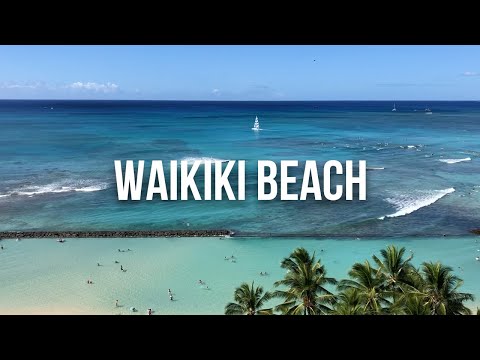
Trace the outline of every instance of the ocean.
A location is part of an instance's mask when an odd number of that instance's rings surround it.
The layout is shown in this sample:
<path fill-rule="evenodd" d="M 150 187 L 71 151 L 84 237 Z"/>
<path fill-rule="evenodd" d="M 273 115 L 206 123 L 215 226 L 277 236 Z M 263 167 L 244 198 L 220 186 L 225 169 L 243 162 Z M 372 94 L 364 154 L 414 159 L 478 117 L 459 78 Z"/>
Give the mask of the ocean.
<path fill-rule="evenodd" d="M 472 266 L 461 263 L 467 279 L 467 269 L 478 272 L 479 262 L 475 261 L 475 237 L 468 232 L 480 226 L 480 141 L 480 102 L 396 102 L 396 112 L 392 112 L 393 102 L 370 101 L 306 102 L 201 102 L 179 101 L 41 101 L 1 100 L 0 108 L 0 230 L 124 230 L 229 229 L 246 240 L 256 261 L 267 261 L 268 251 L 261 260 L 255 252 L 270 243 L 280 247 L 273 259 L 276 263 L 289 254 L 284 244 L 291 248 L 305 241 L 327 241 L 332 248 L 338 246 L 337 256 L 346 251 L 345 238 L 355 242 L 351 252 L 359 246 L 373 254 L 388 242 L 403 243 L 430 250 L 433 257 L 445 258 L 447 264 L 450 250 L 463 249 Z M 113 160 L 190 160 L 196 159 L 246 160 L 246 201 L 118 201 Z M 332 160 L 367 160 L 367 201 L 280 201 L 256 201 L 256 160 L 316 160 L 319 164 Z M 15 248 L 47 256 L 52 280 L 66 283 L 55 268 L 55 263 L 67 273 L 61 260 L 43 253 L 45 239 L 27 247 L 26 240 L 15 244 Z M 192 251 L 209 252 L 217 245 L 212 239 L 177 240 L 177 244 Z M 7 252 L 0 255 L 2 289 L 5 281 L 21 282 L 7 275 L 11 271 L 20 276 L 14 265 L 23 261 L 21 256 L 15 258 L 8 271 L 1 259 Z M 105 240 L 75 240 L 76 246 L 92 247 L 91 252 L 101 254 Z M 160 249 L 174 240 L 160 240 L 147 242 Z M 4 290 L 0 290 L 0 308 L 8 302 Z M 251 131 L 255 117 L 259 118 L 261 131 Z M 190 311 L 222 313 L 218 307 Z M 240 279 L 224 279 L 233 290 Z M 25 299 L 26 286 L 12 292 Z M 347 269 L 337 268 L 332 271 L 345 276 Z M 189 262 L 198 262 L 193 255 L 189 255 Z M 32 274 L 32 268 L 27 268 L 25 275 Z M 433 114 L 424 113 L 428 106 Z M 231 300 L 221 298 L 222 304 Z M 140 290 L 138 297 L 145 299 Z M 479 288 L 471 290 L 480 294 Z"/>

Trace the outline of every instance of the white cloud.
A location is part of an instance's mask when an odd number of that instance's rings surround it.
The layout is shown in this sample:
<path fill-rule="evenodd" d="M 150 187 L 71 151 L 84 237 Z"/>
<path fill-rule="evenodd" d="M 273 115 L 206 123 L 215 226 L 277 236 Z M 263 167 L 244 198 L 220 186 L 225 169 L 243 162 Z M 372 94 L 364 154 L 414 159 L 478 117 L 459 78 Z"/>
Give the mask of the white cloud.
<path fill-rule="evenodd" d="M 96 92 L 111 93 L 113 93 L 119 90 L 119 86 L 117 84 L 109 82 L 105 83 L 87 82 L 82 82 L 78 81 L 70 84 L 65 87 L 76 90 L 84 90 Z"/>
<path fill-rule="evenodd" d="M 463 73 L 463 76 L 480 76 L 480 73 L 476 72 L 467 71 Z"/>
<path fill-rule="evenodd" d="M 2 82 L 4 83 L 0 83 L 0 88 L 5 89 L 36 89 L 43 86 L 44 84 L 40 82 Z"/>
<path fill-rule="evenodd" d="M 221 94 L 219 89 L 216 88 L 212 90 L 212 94 L 217 96 Z"/>

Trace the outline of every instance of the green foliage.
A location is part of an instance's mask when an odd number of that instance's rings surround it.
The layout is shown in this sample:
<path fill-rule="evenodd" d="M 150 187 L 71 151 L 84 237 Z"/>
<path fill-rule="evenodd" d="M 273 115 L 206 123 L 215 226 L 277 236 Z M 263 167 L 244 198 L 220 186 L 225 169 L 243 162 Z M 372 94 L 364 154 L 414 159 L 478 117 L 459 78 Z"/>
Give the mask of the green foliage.
<path fill-rule="evenodd" d="M 474 295 L 458 291 L 464 281 L 452 273 L 453 269 L 438 262 L 423 262 L 420 268 L 416 269 L 411 263 L 413 253 L 406 257 L 404 247 L 389 246 L 380 251 L 380 256 L 373 255 L 374 266 L 368 261 L 354 264 L 348 274 L 350 278 L 338 281 L 327 276 L 325 267 L 315 257 L 315 252 L 311 255 L 303 248 L 297 248 L 281 262 L 281 267 L 286 270 L 285 278 L 273 284 L 280 289 L 263 295 L 263 288 L 259 287 L 255 290 L 253 285 L 243 284 L 235 291 L 235 303 L 227 304 L 225 314 L 257 314 L 261 313 L 272 314 L 272 309 L 260 310 L 266 302 L 273 298 L 279 298 L 283 300 L 274 310 L 287 315 L 319 315 L 323 314 L 352 315 L 396 314 L 409 315 L 467 315 L 473 313 L 464 303 L 474 300 Z M 337 284 L 338 293 L 336 295 L 329 291 L 328 287 Z M 480 309 L 477 307 L 477 315 L 480 315 Z"/>
<path fill-rule="evenodd" d="M 250 287 L 247 283 L 243 283 L 234 291 L 234 301 L 226 305 L 225 310 L 225 315 L 268 315 L 273 314 L 272 309 L 263 309 L 264 304 L 272 298 L 271 293 L 267 292 L 264 293 L 263 287 L 259 286 L 255 288 L 253 281 Z"/>
<path fill-rule="evenodd" d="M 295 315 L 316 315 L 329 313 L 332 310 L 330 306 L 335 303 L 335 297 L 331 292 L 326 289 L 325 285 L 330 284 L 336 284 L 336 280 L 328 277 L 324 266 L 315 257 L 315 252 L 312 256 L 303 248 L 297 248 L 286 258 L 281 262 L 281 267 L 287 271 L 283 279 L 274 283 L 275 286 L 284 288 L 274 292 L 273 296 L 283 299 L 283 302 L 274 309 L 284 314 Z"/>

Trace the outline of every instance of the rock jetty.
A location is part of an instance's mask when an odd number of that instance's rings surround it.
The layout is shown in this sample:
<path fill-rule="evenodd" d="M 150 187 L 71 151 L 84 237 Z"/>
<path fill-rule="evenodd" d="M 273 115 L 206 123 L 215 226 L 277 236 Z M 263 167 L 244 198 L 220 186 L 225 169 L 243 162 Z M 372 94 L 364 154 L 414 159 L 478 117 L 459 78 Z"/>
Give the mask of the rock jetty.
<path fill-rule="evenodd" d="M 146 238 L 169 237 L 208 237 L 229 236 L 233 235 L 233 232 L 229 230 L 172 230 L 150 231 L 137 231 L 133 230 L 131 231 L 16 231 L 0 232 L 0 239 L 25 238 Z"/>

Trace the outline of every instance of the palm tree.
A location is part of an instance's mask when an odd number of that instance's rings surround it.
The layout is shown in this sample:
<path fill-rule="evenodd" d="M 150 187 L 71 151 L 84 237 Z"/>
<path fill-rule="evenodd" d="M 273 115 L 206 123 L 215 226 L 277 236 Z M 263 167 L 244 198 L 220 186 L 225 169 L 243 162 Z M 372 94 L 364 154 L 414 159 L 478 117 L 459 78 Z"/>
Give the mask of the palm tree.
<path fill-rule="evenodd" d="M 284 286 L 287 290 L 278 290 L 274 292 L 274 296 L 284 299 L 282 304 L 278 305 L 275 309 L 289 315 L 310 315 L 325 314 L 331 312 L 331 308 L 327 305 L 333 305 L 335 301 L 335 296 L 324 287 L 328 284 L 336 284 L 336 280 L 326 276 L 326 268 L 315 257 L 315 252 L 311 256 L 305 248 L 296 248 L 290 255 L 281 262 L 281 267 L 287 270 L 287 272 L 282 280 L 275 282 L 275 287 Z"/>
<path fill-rule="evenodd" d="M 463 304 L 466 301 L 473 301 L 475 297 L 471 294 L 458 292 L 457 289 L 464 283 L 460 278 L 452 274 L 453 269 L 438 262 L 424 262 L 421 269 L 422 281 L 418 294 L 429 307 L 431 314 L 437 315 L 466 315 L 472 313 L 470 309 Z"/>
<path fill-rule="evenodd" d="M 389 294 L 385 288 L 383 278 L 377 269 L 372 268 L 369 262 L 365 260 L 365 263 L 355 263 L 352 268 L 348 273 L 351 279 L 341 280 L 338 287 L 339 290 L 356 289 L 362 300 L 363 306 L 363 310 L 368 314 L 378 314 L 383 312 L 386 310 L 381 306 L 389 305 L 390 303 L 388 299 Z"/>
<path fill-rule="evenodd" d="M 272 309 L 262 309 L 265 303 L 269 301 L 272 297 L 271 293 L 267 291 L 264 293 L 263 287 L 259 286 L 254 289 L 254 283 L 253 281 L 250 287 L 247 283 L 243 283 L 234 291 L 234 298 L 235 302 L 228 303 L 225 308 L 225 315 L 269 315 L 273 314 Z"/>
<path fill-rule="evenodd" d="M 404 300 L 400 302 L 401 306 L 401 310 L 400 314 L 411 315 L 430 315 L 431 311 L 427 303 L 425 303 L 421 297 L 414 294 L 408 294 Z"/>
<path fill-rule="evenodd" d="M 360 315 L 365 314 L 362 298 L 359 293 L 357 289 L 349 288 L 342 292 L 337 296 L 337 302 L 334 307 L 333 314 L 340 315 Z"/>
<path fill-rule="evenodd" d="M 402 292 L 401 284 L 411 283 L 409 275 L 412 268 L 413 268 L 410 262 L 413 257 L 413 252 L 408 258 L 404 259 L 404 255 L 406 250 L 405 247 L 399 249 L 391 244 L 387 248 L 380 251 L 382 259 L 380 259 L 375 255 L 373 255 L 373 259 L 377 265 L 379 270 L 384 277 L 386 289 L 392 292 L 394 298 L 396 292 Z"/>

